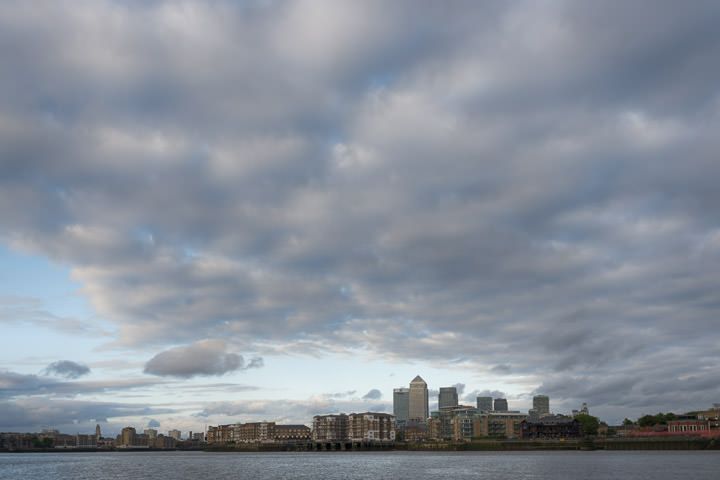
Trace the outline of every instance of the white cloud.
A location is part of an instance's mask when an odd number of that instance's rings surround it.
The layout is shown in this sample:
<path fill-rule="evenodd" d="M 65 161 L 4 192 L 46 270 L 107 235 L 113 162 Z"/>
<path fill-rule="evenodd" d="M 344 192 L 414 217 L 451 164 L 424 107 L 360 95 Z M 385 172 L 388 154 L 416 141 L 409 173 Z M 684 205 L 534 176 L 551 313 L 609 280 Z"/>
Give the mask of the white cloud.
<path fill-rule="evenodd" d="M 717 86 L 720 82 L 716 5 L 594 4 L 563 2 L 418 6 L 413 2 L 334 2 L 326 7 L 304 2 L 121 3 L 1 5 L 0 40 L 3 63 L 14 66 L 0 81 L 0 242 L 68 265 L 95 313 L 118 327 L 111 345 L 121 349 L 166 348 L 147 363 L 146 372 L 172 376 L 217 375 L 261 365 L 261 358 L 246 361 L 228 348 L 321 356 L 355 349 L 393 361 L 460 362 L 494 378 L 613 377 L 621 369 L 643 370 L 658 381 L 665 377 L 643 363 L 653 344 L 673 352 L 662 360 L 672 371 L 693 370 L 693 357 L 717 363 L 717 348 L 704 338 L 716 330 L 718 277 L 718 204 Z M 28 302 L 0 299 L 0 321 L 42 327 L 74 324 Z M 72 331 L 99 333 L 80 321 Z"/>
<path fill-rule="evenodd" d="M 155 375 L 185 378 L 196 376 L 220 376 L 238 370 L 263 367 L 263 358 L 253 358 L 247 365 L 242 356 L 231 352 L 227 352 L 227 345 L 223 340 L 205 339 L 190 345 L 177 347 L 157 354 L 145 364 L 144 372 Z"/>

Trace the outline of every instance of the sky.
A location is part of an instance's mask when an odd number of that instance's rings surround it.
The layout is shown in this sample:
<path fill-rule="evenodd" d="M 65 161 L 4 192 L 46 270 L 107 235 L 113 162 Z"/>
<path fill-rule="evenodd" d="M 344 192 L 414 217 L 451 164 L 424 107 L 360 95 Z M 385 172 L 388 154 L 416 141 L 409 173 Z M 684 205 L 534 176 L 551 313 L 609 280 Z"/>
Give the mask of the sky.
<path fill-rule="evenodd" d="M 648 413 L 705 409 L 720 401 L 720 33 L 717 1 L 337 1 L 57 1 L 1 2 L 0 8 L 0 431 L 34 431 L 54 427 L 66 433 L 118 433 L 124 426 L 200 432 L 208 425 L 265 420 L 309 424 L 315 414 L 392 410 L 392 391 L 421 374 L 431 390 L 431 410 L 439 387 L 456 385 L 465 405 L 481 394 L 507 398 L 511 409 L 527 411 L 535 394 L 549 395 L 552 412 L 568 413 L 586 401 L 592 414 L 611 424 Z"/>

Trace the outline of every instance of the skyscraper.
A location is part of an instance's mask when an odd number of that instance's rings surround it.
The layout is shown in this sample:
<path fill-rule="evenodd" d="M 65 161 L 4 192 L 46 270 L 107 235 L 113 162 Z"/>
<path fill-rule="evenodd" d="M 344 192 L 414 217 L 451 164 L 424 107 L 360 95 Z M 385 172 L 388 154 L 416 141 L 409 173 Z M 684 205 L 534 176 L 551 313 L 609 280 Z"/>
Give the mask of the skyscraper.
<path fill-rule="evenodd" d="M 410 390 L 407 388 L 395 388 L 393 391 L 393 413 L 396 418 L 396 425 L 398 430 L 403 429 L 407 426 L 409 414 L 409 398 Z"/>
<path fill-rule="evenodd" d="M 483 412 L 489 412 L 493 410 L 493 401 L 492 397 L 477 397 L 477 409 Z"/>
<path fill-rule="evenodd" d="M 497 411 L 508 411 L 508 404 L 506 399 L 502 398 L 496 398 L 494 401 L 494 410 Z"/>
<path fill-rule="evenodd" d="M 549 404 L 549 397 L 545 395 L 537 395 L 533 397 L 533 410 L 537 416 L 541 416 L 546 415 L 550 413 Z"/>
<path fill-rule="evenodd" d="M 438 408 L 458 406 L 458 396 L 456 387 L 441 387 L 439 393 L 438 404 Z"/>
<path fill-rule="evenodd" d="M 410 382 L 409 395 L 409 406 L 408 421 L 414 423 L 426 423 L 429 414 L 428 401 L 428 391 L 426 382 L 418 375 Z"/>

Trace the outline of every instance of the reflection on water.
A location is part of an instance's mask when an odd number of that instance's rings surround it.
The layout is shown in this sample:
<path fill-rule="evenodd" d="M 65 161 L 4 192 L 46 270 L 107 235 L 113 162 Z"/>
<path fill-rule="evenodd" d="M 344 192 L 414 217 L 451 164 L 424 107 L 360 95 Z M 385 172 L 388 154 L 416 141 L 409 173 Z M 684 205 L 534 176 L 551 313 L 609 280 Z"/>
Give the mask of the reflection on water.
<path fill-rule="evenodd" d="M 380 452 L 233 453 L 181 452 L 145 452 L 0 454 L 0 479 L 85 479 L 92 480 L 115 479 L 195 479 L 199 480 L 230 479 L 273 479 L 282 478 L 305 479 L 384 479 L 409 478 L 414 480 L 431 479 L 572 479 L 703 479 L 720 478 L 720 452 L 706 451 L 682 451 L 614 452 L 595 451 L 591 452 Z"/>

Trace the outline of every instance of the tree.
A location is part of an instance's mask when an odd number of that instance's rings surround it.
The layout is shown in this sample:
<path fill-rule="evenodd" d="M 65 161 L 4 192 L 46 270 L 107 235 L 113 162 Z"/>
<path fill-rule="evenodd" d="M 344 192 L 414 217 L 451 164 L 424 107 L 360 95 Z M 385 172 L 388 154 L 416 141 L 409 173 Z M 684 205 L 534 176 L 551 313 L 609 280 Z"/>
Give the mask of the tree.
<path fill-rule="evenodd" d="M 674 413 L 670 412 L 669 411 L 666 415 L 661 412 L 655 415 L 645 415 L 639 418 L 637 423 L 642 427 L 647 427 L 656 425 L 661 424 L 667 424 L 667 420 L 672 420 L 676 417 Z"/>
<path fill-rule="evenodd" d="M 639 418 L 638 417 L 637 423 L 640 427 L 644 427 L 653 426 L 657 424 L 656 417 L 653 415 L 646 414 Z"/>
<path fill-rule="evenodd" d="M 622 425 L 627 426 L 633 425 L 634 423 L 633 421 L 628 418 L 625 418 L 622 423 Z"/>
<path fill-rule="evenodd" d="M 580 414 L 574 417 L 574 418 L 579 421 L 582 427 L 583 433 L 586 435 L 597 435 L 599 426 L 599 422 L 598 418 L 588 414 Z"/>

